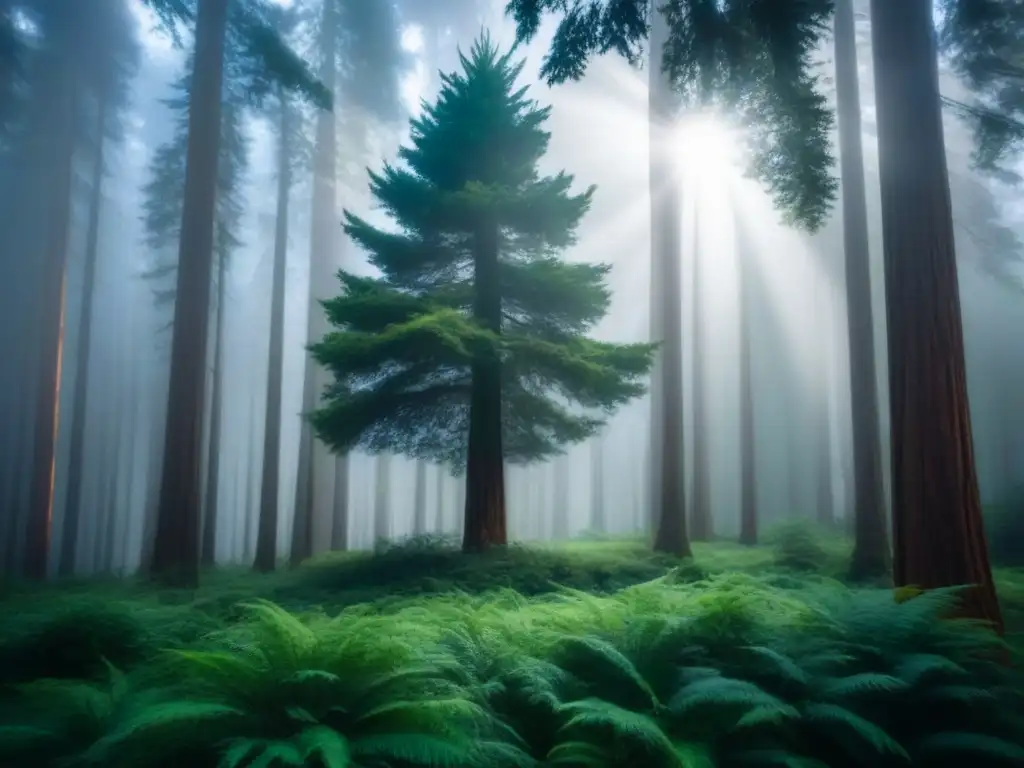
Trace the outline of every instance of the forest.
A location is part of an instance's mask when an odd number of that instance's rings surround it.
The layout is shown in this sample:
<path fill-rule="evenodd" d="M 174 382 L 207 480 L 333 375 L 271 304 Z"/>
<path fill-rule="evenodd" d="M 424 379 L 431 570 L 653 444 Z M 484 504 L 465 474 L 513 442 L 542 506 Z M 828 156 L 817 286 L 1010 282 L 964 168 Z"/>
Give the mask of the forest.
<path fill-rule="evenodd" d="M 0 0 L 0 684 L 0 768 L 947 768 L 1024 766 L 1024 359 L 1015 340 L 1024 308 L 1024 0 Z"/>

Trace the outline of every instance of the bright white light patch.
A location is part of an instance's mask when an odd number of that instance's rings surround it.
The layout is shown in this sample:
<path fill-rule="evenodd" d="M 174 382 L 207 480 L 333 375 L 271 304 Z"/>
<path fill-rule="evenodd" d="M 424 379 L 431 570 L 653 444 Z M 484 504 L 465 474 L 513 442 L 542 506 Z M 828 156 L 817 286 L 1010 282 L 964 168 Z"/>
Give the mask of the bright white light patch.
<path fill-rule="evenodd" d="M 424 40 L 422 28 L 418 25 L 411 25 L 403 27 L 401 35 L 401 46 L 404 51 L 415 54 L 420 53 L 424 47 Z"/>
<path fill-rule="evenodd" d="M 678 153 L 680 165 L 685 168 L 688 174 L 693 173 L 702 176 L 712 174 L 720 174 L 726 169 L 736 165 L 738 157 L 738 146 L 735 134 L 728 126 L 710 116 L 703 115 L 682 119 L 672 135 L 673 152 Z"/>

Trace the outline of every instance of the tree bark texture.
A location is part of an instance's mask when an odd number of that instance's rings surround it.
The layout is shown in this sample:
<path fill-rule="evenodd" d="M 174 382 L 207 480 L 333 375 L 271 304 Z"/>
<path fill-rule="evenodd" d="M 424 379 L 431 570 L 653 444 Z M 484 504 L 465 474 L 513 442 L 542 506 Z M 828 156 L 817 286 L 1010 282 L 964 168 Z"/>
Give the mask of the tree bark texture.
<path fill-rule="evenodd" d="M 374 500 L 374 529 L 375 545 L 387 542 L 391 537 L 390 477 L 391 457 L 387 454 L 379 454 L 376 458 L 375 491 Z"/>
<path fill-rule="evenodd" d="M 70 439 L 65 507 L 57 574 L 64 577 L 74 574 L 77 549 L 83 485 L 85 430 L 88 401 L 89 368 L 91 359 L 92 325 L 98 255 L 98 238 L 102 198 L 107 101 L 104 94 L 100 94 L 97 103 L 97 141 L 92 172 L 92 182 L 84 265 L 83 284 L 78 323 L 78 347 L 76 354 L 73 395 L 70 419 Z"/>
<path fill-rule="evenodd" d="M 262 572 L 270 572 L 276 568 L 280 477 L 280 446 L 282 415 L 282 398 L 286 272 L 287 263 L 289 202 L 291 184 L 290 111 L 285 94 L 279 90 L 279 108 L 278 185 L 273 268 L 272 274 L 269 343 L 268 349 L 267 395 L 264 422 L 263 466 L 261 476 L 259 517 L 254 568 Z M 250 508 L 246 514 L 253 515 Z"/>
<path fill-rule="evenodd" d="M 752 375 L 752 349 L 751 345 L 752 327 L 752 269 L 750 245 L 739 226 L 737 226 L 737 248 L 739 279 L 739 386 L 741 514 L 739 542 L 750 547 L 758 543 L 758 521 L 756 455 L 756 429 Z"/>
<path fill-rule="evenodd" d="M 427 533 L 428 529 L 427 516 L 427 471 L 426 462 L 418 459 L 415 464 L 414 497 L 414 513 L 413 528 L 414 534 L 421 536 Z"/>
<path fill-rule="evenodd" d="M 196 18 L 194 74 L 191 90 L 183 214 L 180 239 L 163 462 L 152 569 L 154 574 L 173 587 L 193 587 L 198 585 L 204 401 L 213 253 L 214 216 L 220 138 L 221 108 L 225 46 L 229 0 L 200 0 Z"/>
<path fill-rule="evenodd" d="M 973 451 L 951 206 L 938 82 L 938 63 L 931 0 L 875 0 L 871 3 L 885 267 L 891 420 L 894 581 L 897 586 L 912 585 L 923 589 L 970 584 L 962 608 L 964 615 L 992 622 L 1001 632 L 1003 625 L 988 558 Z"/>
<path fill-rule="evenodd" d="M 699 210 L 694 224 L 692 285 L 693 381 L 693 472 L 693 496 L 691 504 L 690 538 L 694 541 L 709 541 L 713 535 L 709 443 L 709 426 L 705 363 L 706 362 L 704 288 L 701 245 L 699 235 Z"/>
<path fill-rule="evenodd" d="M 876 377 L 869 247 L 855 23 L 853 0 L 837 0 L 834 29 L 838 123 L 842 195 L 842 206 L 852 428 L 853 472 L 847 483 L 852 484 L 852 511 L 855 543 L 850 572 L 855 579 L 873 578 L 887 573 L 890 565 L 888 536 L 886 530 L 878 398 Z"/>
<path fill-rule="evenodd" d="M 502 388 L 500 359 L 479 357 L 472 364 L 472 375 L 462 549 L 468 552 L 476 552 L 507 544 L 507 514 L 504 481 L 504 463 L 502 429 Z M 473 316 L 480 325 L 497 334 L 501 331 L 501 305 L 498 227 L 496 223 L 483 221 L 476 234 L 473 251 L 475 290 Z"/>
<path fill-rule="evenodd" d="M 227 266 L 228 254 L 226 249 L 217 255 L 217 305 L 216 309 L 211 401 L 211 414 L 209 426 L 207 472 L 202 520 L 201 564 L 208 567 L 214 566 L 216 558 L 216 540 L 218 524 L 223 400 L 223 359 L 224 329 L 227 293 Z"/>

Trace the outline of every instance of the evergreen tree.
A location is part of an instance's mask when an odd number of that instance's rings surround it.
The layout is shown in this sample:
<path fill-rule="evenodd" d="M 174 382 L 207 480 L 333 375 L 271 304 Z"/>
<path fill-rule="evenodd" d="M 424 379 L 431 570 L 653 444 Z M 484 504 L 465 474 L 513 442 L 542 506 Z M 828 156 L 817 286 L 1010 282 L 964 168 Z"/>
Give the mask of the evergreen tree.
<path fill-rule="evenodd" d="M 524 464 L 556 456 L 564 445 L 594 436 L 611 410 L 642 394 L 654 351 L 651 344 L 616 345 L 589 340 L 584 334 L 606 313 L 610 296 L 604 281 L 609 266 L 567 263 L 557 253 L 574 243 L 576 228 L 589 206 L 594 189 L 571 195 L 572 175 L 541 176 L 536 166 L 548 147 L 549 134 L 542 129 L 550 109 L 537 107 L 515 83 L 522 68 L 483 37 L 461 61 L 462 72 L 445 75 L 439 99 L 412 123 L 411 146 L 399 150 L 406 168 L 386 165 L 380 174 L 370 173 L 372 194 L 399 226 L 398 232 L 379 229 L 346 211 L 345 232 L 366 250 L 383 277 L 371 278 L 340 271 L 343 295 L 324 303 L 334 331 L 312 347 L 313 355 L 335 376 L 322 407 L 311 416 L 318 434 L 334 451 L 345 452 L 359 446 L 373 453 L 393 452 L 452 465 L 457 470 L 467 469 L 463 549 L 476 550 L 507 543 L 503 461 Z"/>

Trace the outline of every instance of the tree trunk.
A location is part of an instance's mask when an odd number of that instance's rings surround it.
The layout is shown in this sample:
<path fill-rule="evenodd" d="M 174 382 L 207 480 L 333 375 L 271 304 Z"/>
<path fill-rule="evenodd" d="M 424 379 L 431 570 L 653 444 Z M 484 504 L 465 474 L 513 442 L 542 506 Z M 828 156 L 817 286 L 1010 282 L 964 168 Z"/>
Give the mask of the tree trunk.
<path fill-rule="evenodd" d="M 752 326 L 752 269 L 750 244 L 737 226 L 738 240 L 737 248 L 739 273 L 739 386 L 741 513 L 739 542 L 750 547 L 758 543 L 758 524 L 755 421 L 754 396 L 752 384 L 752 350 L 751 346 Z"/>
<path fill-rule="evenodd" d="M 852 0 L 837 0 L 834 37 L 835 44 L 837 106 L 842 192 L 842 204 L 852 426 L 853 476 L 846 479 L 852 490 L 852 511 L 855 543 L 850 572 L 854 579 L 873 578 L 887 573 L 889 568 L 889 550 L 885 516 L 878 400 L 876 378 L 868 230 L 854 11 Z"/>
<path fill-rule="evenodd" d="M 189 112 L 189 131 L 173 327 L 168 404 L 156 536 L 152 566 L 153 574 L 169 585 L 193 589 L 198 584 L 199 568 L 200 501 L 202 482 L 203 417 L 213 251 L 214 214 L 220 139 L 221 102 L 226 32 L 229 0 L 199 0 L 195 32 L 195 53 Z"/>
<path fill-rule="evenodd" d="M 280 451 L 282 413 L 282 396 L 286 274 L 288 243 L 288 223 L 291 180 L 290 108 L 283 91 L 278 94 L 280 110 L 277 203 L 271 297 L 267 385 L 259 519 L 254 569 L 263 572 L 274 571 L 276 564 L 278 519 L 279 515 Z M 251 508 L 246 514 L 252 515 Z"/>
<path fill-rule="evenodd" d="M 445 492 L 445 486 L 448 475 L 443 465 L 438 465 L 436 477 L 436 515 L 434 525 L 432 531 L 443 534 L 447 532 L 446 518 L 444 510 Z"/>
<path fill-rule="evenodd" d="M 463 538 L 463 550 L 469 552 L 507 545 L 507 514 L 504 481 L 501 368 L 499 360 L 478 358 L 472 363 L 472 375 Z M 498 228 L 496 224 L 486 222 L 481 224 L 473 245 L 475 290 L 474 318 L 480 325 L 498 335 L 501 329 L 501 302 L 499 264 Z"/>
<path fill-rule="evenodd" d="M 118 488 L 120 482 L 122 425 L 123 419 L 122 399 L 124 388 L 122 371 L 123 364 L 120 360 L 115 371 L 114 395 L 109 425 L 111 446 L 110 464 L 106 471 L 107 486 L 104 501 L 104 508 L 106 528 L 103 534 L 103 556 L 100 562 L 100 571 L 109 573 L 113 572 L 116 559 L 116 547 L 119 505 L 118 501 L 119 497 Z"/>
<path fill-rule="evenodd" d="M 414 496 L 414 535 L 423 536 L 427 531 L 427 480 L 426 463 L 421 460 L 417 460 L 415 467 Z"/>
<path fill-rule="evenodd" d="M 706 352 L 704 342 L 704 295 L 701 244 L 699 238 L 697 225 L 695 223 L 694 244 L 692 317 L 693 329 L 693 366 L 694 472 L 690 538 L 694 541 L 709 541 L 713 534 L 713 526 L 710 502 L 710 467 L 708 421 L 705 370 Z"/>
<path fill-rule="evenodd" d="M 102 200 L 102 184 L 104 173 L 104 158 L 107 100 L 101 93 L 97 103 L 97 144 L 94 158 L 81 303 L 78 322 L 78 345 L 75 368 L 73 398 L 71 410 L 70 440 L 66 494 L 58 573 L 62 577 L 72 576 L 75 566 L 81 506 L 82 482 L 84 474 L 84 442 L 88 397 L 89 364 L 91 359 L 92 323 L 98 254 L 98 238 Z"/>
<path fill-rule="evenodd" d="M 39 307 L 40 319 L 37 390 L 35 400 L 32 468 L 29 483 L 29 500 L 23 573 L 28 579 L 43 580 L 47 575 L 52 524 L 56 446 L 58 431 L 68 246 L 71 224 L 74 171 L 73 163 L 75 146 L 72 114 L 75 98 L 73 82 L 66 82 L 61 97 L 68 122 L 61 134 L 62 140 L 53 159 L 51 189 L 55 206 L 45 244 L 42 297 Z"/>
<path fill-rule="evenodd" d="M 871 0 L 887 310 L 891 423 L 894 580 L 897 586 L 912 585 L 923 589 L 966 584 L 976 585 L 964 599 L 963 614 L 992 622 L 1002 632 L 1003 623 L 990 569 L 974 461 L 950 198 L 938 82 L 938 66 L 931 0 Z"/>
<path fill-rule="evenodd" d="M 608 527 L 607 522 L 604 475 L 604 463 L 603 439 L 601 435 L 595 435 L 591 440 L 590 470 L 591 488 L 591 505 L 590 530 L 604 534 Z"/>
<path fill-rule="evenodd" d="M 216 541 L 219 507 L 223 389 L 223 354 L 228 252 L 218 253 L 217 302 L 215 325 L 215 344 L 213 366 L 213 383 L 211 397 L 211 415 L 209 429 L 207 476 L 203 509 L 203 520 L 201 561 L 204 566 L 212 567 L 216 560 Z"/>
<path fill-rule="evenodd" d="M 330 329 L 319 301 L 330 297 L 332 286 L 336 285 L 334 258 L 340 230 L 336 209 L 337 128 L 334 114 L 323 110 L 317 117 L 314 162 L 312 212 L 310 240 L 310 273 L 307 325 L 307 341 L 312 343 L 320 340 Z M 335 501 L 334 476 L 339 463 L 347 461 L 346 457 L 332 457 L 323 445 L 316 441 L 310 424 L 304 415 L 300 430 L 299 470 L 297 480 L 295 514 L 291 547 L 291 566 L 295 567 L 314 553 L 318 524 L 333 521 Z M 319 76 L 322 83 L 333 94 L 336 90 L 336 59 L 337 15 L 336 0 L 323 0 L 319 46 L 321 60 Z M 316 409 L 327 380 L 327 374 L 308 353 L 305 361 L 302 411 L 305 416 Z"/>
<path fill-rule="evenodd" d="M 673 157 L 665 148 L 665 134 L 676 118 L 674 97 L 661 71 L 662 49 L 668 34 L 664 13 L 653 10 L 651 38 L 650 139 L 652 246 L 652 311 L 656 313 L 652 327 L 652 339 L 662 343 L 656 370 L 652 375 L 653 429 L 652 444 L 653 512 L 656 522 L 654 550 L 682 556 L 691 556 L 687 526 L 685 497 L 683 393 L 683 342 L 681 300 L 681 249 L 679 219 L 682 209 L 679 179 L 672 173 Z"/>
<path fill-rule="evenodd" d="M 571 463 L 568 456 L 560 455 L 554 461 L 554 493 L 552 514 L 553 518 L 553 538 L 557 541 L 567 540 L 571 537 L 570 522 L 570 513 L 569 496 Z"/>
<path fill-rule="evenodd" d="M 255 479 L 258 473 L 261 478 L 261 491 L 262 489 L 262 469 L 259 465 L 256 450 L 257 441 L 256 437 L 257 411 L 255 394 L 252 394 L 250 404 L 250 437 L 247 466 L 244 500 L 244 507 L 245 513 L 243 525 L 244 544 L 242 548 L 243 560 L 248 560 L 251 554 L 255 557 L 253 536 L 254 522 L 255 492 L 256 484 Z"/>
<path fill-rule="evenodd" d="M 390 454 L 381 454 L 376 457 L 374 509 L 374 528 L 375 546 L 388 541 L 391 537 L 390 480 Z"/>

